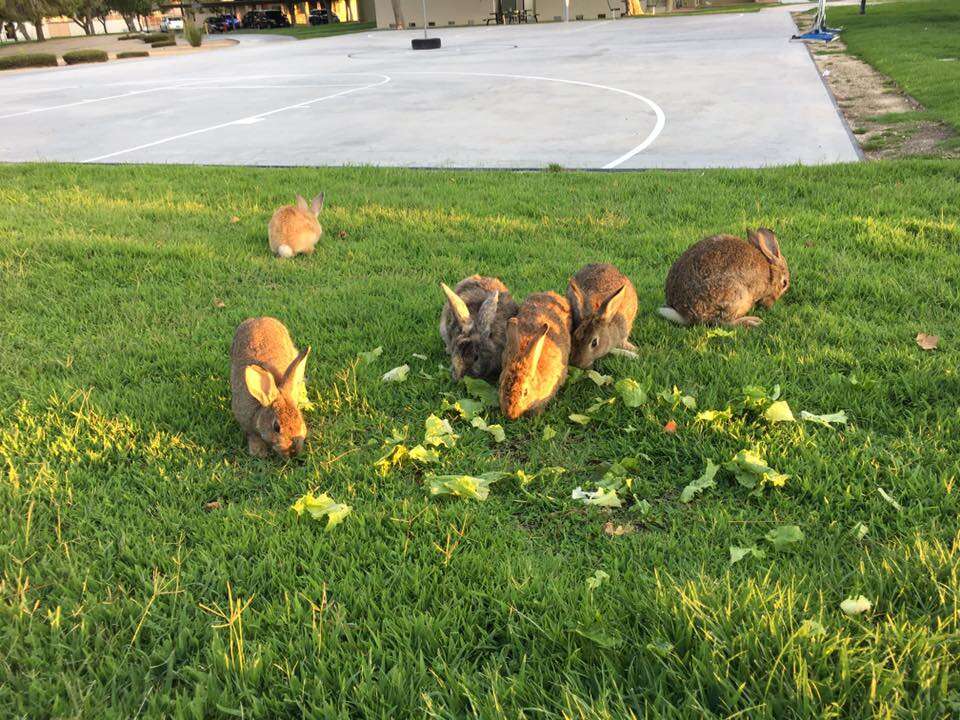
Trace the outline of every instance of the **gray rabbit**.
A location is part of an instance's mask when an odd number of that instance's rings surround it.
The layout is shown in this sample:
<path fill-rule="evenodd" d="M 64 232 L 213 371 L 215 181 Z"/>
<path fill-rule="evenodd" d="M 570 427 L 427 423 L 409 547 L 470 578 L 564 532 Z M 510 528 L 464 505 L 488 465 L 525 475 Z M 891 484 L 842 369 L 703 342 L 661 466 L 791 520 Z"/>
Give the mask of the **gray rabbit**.
<path fill-rule="evenodd" d="M 451 356 L 452 378 L 456 383 L 465 375 L 495 382 L 500 373 L 503 350 L 506 343 L 506 322 L 517 314 L 518 308 L 508 289 L 499 279 L 474 275 L 460 281 L 452 291 L 445 283 L 440 283 L 447 299 L 440 316 L 440 334 L 447 352 Z"/>

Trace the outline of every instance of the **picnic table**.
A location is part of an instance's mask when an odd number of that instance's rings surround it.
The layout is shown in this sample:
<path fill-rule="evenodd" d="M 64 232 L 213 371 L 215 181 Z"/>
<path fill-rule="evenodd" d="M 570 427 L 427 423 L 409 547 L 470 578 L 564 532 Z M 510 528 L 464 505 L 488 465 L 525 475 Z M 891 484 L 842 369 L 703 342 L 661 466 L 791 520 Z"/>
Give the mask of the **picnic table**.
<path fill-rule="evenodd" d="M 534 22 L 539 23 L 539 18 L 538 13 L 528 9 L 521 10 L 508 10 L 490 13 L 488 18 L 485 19 L 486 26 L 494 22 L 499 25 L 503 24 L 528 23 L 532 17 Z"/>

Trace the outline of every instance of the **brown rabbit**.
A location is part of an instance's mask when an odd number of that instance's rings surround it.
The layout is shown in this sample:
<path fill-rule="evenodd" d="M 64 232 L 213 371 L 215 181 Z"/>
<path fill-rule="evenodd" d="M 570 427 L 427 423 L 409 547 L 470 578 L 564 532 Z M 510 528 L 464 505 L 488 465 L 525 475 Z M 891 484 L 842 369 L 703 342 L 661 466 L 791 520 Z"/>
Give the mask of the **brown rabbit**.
<path fill-rule="evenodd" d="M 729 235 L 711 236 L 693 245 L 676 260 L 667 276 L 665 290 L 667 306 L 659 309 L 660 315 L 682 326 L 699 323 L 713 325 L 717 324 L 755 326 L 763 322 L 759 317 L 746 315 L 757 302 L 769 309 L 789 288 L 790 278 L 787 262 L 781 254 L 775 234 L 765 227 L 748 233 L 748 241 Z"/>
<path fill-rule="evenodd" d="M 553 292 L 531 294 L 520 307 L 518 315 L 507 322 L 506 341 L 499 391 L 500 407 L 505 416 L 512 420 L 526 414 L 538 414 L 554 396 L 567 377 L 572 322 L 569 301 Z"/>
<path fill-rule="evenodd" d="M 460 281 L 453 291 L 442 282 L 441 286 L 447 298 L 440 316 L 440 335 L 451 358 L 451 371 L 453 380 L 457 382 L 465 375 L 495 382 L 500 373 L 503 350 L 506 343 L 506 322 L 517 314 L 518 307 L 504 284 L 497 278 L 474 275 Z"/>
<path fill-rule="evenodd" d="M 288 205 L 278 208 L 273 215 L 268 226 L 269 245 L 272 252 L 282 258 L 290 258 L 301 253 L 312 254 L 322 234 L 322 229 L 317 217 L 323 206 L 325 194 L 321 193 L 314 198 L 309 206 L 303 196 L 297 195 L 295 205 Z"/>
<path fill-rule="evenodd" d="M 611 264 L 589 264 L 580 269 L 568 282 L 567 297 L 570 303 L 574 330 L 572 337 L 570 364 L 582 368 L 588 368 L 597 360 L 616 348 L 632 352 L 636 349 L 628 339 L 637 313 L 638 301 L 635 289 L 630 280 Z"/>
<path fill-rule="evenodd" d="M 287 457 L 298 454 L 302 450 L 306 434 L 306 426 L 298 406 L 298 400 L 305 398 L 304 370 L 310 347 L 298 353 L 285 326 L 278 320 L 269 317 L 249 318 L 237 327 L 231 348 L 231 406 L 235 417 L 247 436 L 249 453 L 262 457 L 267 456 L 271 448 L 279 454 Z"/>

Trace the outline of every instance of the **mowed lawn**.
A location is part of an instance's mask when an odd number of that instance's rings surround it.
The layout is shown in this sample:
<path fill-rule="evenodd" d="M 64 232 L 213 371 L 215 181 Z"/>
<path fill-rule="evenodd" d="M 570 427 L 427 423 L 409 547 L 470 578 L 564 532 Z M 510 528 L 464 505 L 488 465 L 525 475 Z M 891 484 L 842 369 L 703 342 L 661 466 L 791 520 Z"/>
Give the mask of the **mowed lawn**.
<path fill-rule="evenodd" d="M 959 0 L 912 0 L 908 2 L 868 4 L 867 13 L 861 17 L 856 6 L 828 8 L 828 25 L 843 27 L 842 39 L 853 54 L 857 55 L 881 72 L 893 78 L 905 90 L 925 106 L 930 115 L 960 130 L 960 6 Z"/>
<path fill-rule="evenodd" d="M 0 715 L 5 717 L 362 718 L 943 718 L 960 708 L 960 386 L 957 323 L 960 307 L 960 173 L 955 162 L 907 162 L 756 171 L 614 174 L 0 165 L 0 615 Z M 508 423 L 489 410 L 485 419 L 505 425 L 503 444 L 442 408 L 467 392 L 449 380 L 436 325 L 443 297 L 437 285 L 477 272 L 499 275 L 520 298 L 533 291 L 564 288 L 570 273 L 590 261 L 614 261 L 634 280 L 642 305 L 633 333 L 640 360 L 606 359 L 597 368 L 615 379 L 634 378 L 650 391 L 643 405 L 603 404 L 584 427 L 567 419 L 618 393 L 586 379 L 567 385 L 542 417 Z M 792 287 L 759 328 L 725 337 L 701 328 L 679 329 L 655 316 L 672 258 L 707 233 L 774 227 L 792 271 Z M 293 461 L 251 459 L 229 411 L 228 348 L 237 323 L 263 313 L 283 319 L 299 345 L 311 344 L 308 452 Z M 277 204 L 325 190 L 325 234 L 316 256 L 278 262 L 266 252 L 266 222 Z M 447 416 L 460 439 L 433 468 L 404 465 L 383 476 L 373 467 L 395 429 L 420 444 L 427 416 Z M 750 492 L 722 468 L 712 486 L 684 504 L 679 495 L 711 459 L 721 465 L 745 448 L 759 451 L 787 483 Z M 849 424 L 778 423 L 743 409 L 745 385 L 780 389 L 795 414 L 847 412 Z M 475 474 L 495 470 L 526 473 L 495 482 L 486 501 L 430 496 L 424 473 Z M 633 457 L 621 509 L 590 507 L 570 497 L 574 487 L 592 489 L 611 463 Z M 325 492 L 354 510 L 333 530 L 289 508 L 306 491 Z M 804 538 L 779 550 L 765 535 L 793 524 Z M 839 605 L 862 594 L 873 609 L 847 617 Z M 383 373 L 406 362 L 412 369 L 403 383 L 381 383 Z M 731 419 L 695 420 L 697 412 L 731 407 Z M 920 350 L 917 332 L 940 335 L 939 350 Z M 731 565 L 730 546 L 763 549 Z M 357 355 L 380 346 L 384 353 L 369 364 Z"/>

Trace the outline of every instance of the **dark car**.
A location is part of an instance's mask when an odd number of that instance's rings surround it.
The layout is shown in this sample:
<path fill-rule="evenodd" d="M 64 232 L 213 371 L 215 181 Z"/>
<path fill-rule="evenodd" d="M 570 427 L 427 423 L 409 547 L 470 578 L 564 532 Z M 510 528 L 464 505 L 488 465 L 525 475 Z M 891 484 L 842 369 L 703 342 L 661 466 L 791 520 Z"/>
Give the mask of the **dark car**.
<path fill-rule="evenodd" d="M 249 11 L 244 17 L 242 23 L 242 27 L 247 28 L 266 29 L 273 28 L 290 27 L 290 22 L 280 10 L 265 10 L 263 11 Z"/>
<path fill-rule="evenodd" d="M 339 23 L 340 21 L 339 17 L 334 13 L 324 8 L 316 8 L 318 9 L 311 10 L 309 16 L 309 23 L 312 25 L 319 25 L 331 23 Z"/>
<path fill-rule="evenodd" d="M 230 29 L 222 16 L 210 16 L 204 20 L 208 33 L 220 33 L 225 32 Z"/>

